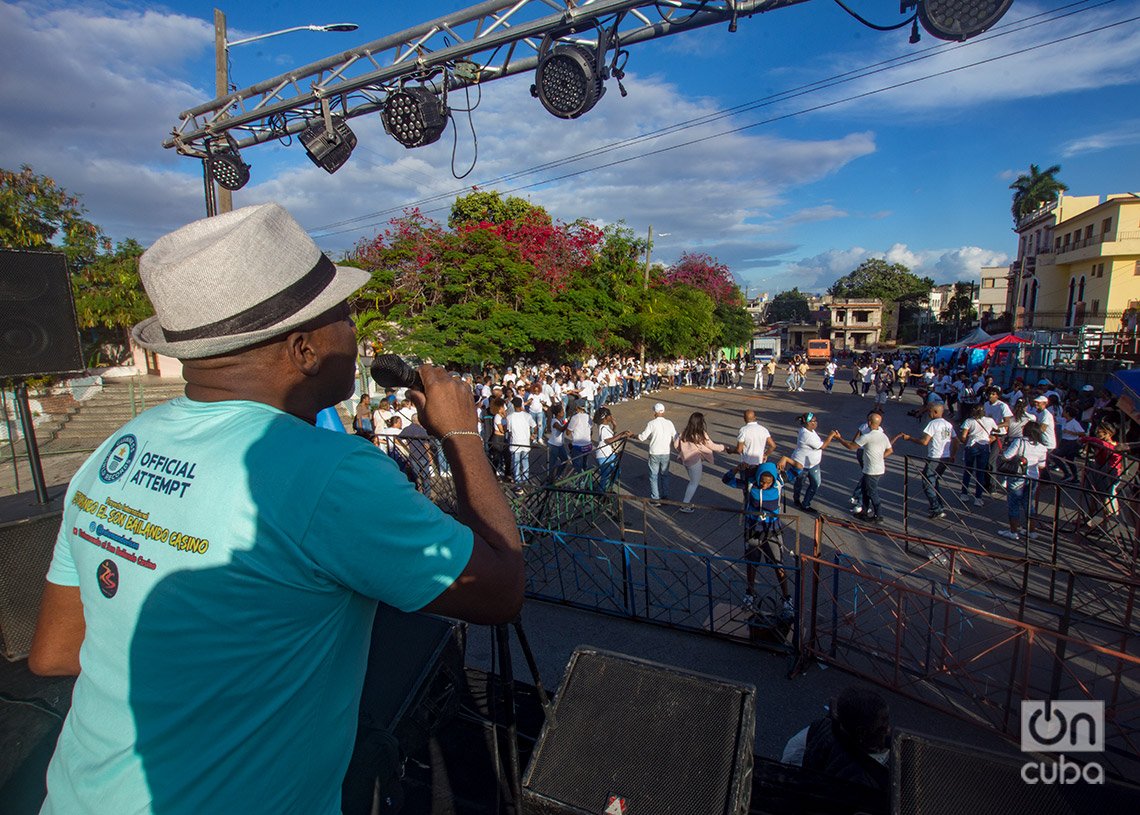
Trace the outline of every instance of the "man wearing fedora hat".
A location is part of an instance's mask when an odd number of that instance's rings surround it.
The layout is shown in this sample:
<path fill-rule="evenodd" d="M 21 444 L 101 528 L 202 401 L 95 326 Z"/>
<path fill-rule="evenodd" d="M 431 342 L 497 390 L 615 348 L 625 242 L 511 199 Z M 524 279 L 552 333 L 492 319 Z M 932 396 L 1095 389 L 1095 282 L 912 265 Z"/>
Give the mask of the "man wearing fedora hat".
<path fill-rule="evenodd" d="M 140 260 L 140 276 L 157 313 L 133 330 L 139 345 L 183 360 L 187 395 L 146 411 L 108 438 L 71 480 L 28 666 L 39 674 L 78 674 L 72 704 L 47 773 L 46 813 L 173 812 L 340 812 L 340 784 L 351 752 L 376 600 L 404 610 L 424 609 L 477 622 L 508 622 L 522 605 L 523 571 L 518 528 L 482 450 L 469 388 L 436 367 L 419 368 L 424 390 L 411 392 L 424 428 L 440 440 L 451 463 L 459 502 L 458 521 L 443 513 L 412 487 L 387 455 L 357 437 L 314 428 L 316 413 L 352 395 L 357 342 L 346 299 L 369 279 L 368 272 L 334 265 L 283 208 L 267 203 L 193 223 L 158 240 Z M 387 510 L 377 519 L 356 504 L 362 482 L 377 492 Z"/>

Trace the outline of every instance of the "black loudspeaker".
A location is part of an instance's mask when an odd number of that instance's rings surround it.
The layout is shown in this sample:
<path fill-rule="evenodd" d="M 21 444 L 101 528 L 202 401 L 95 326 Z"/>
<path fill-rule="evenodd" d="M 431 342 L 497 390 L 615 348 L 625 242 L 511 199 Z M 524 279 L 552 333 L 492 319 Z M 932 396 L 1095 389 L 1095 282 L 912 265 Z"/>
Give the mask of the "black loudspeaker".
<path fill-rule="evenodd" d="M 1140 787 L 1118 782 L 1088 783 L 1082 780 L 1059 783 L 1041 783 L 1039 768 L 1044 755 L 1028 752 L 1016 758 L 924 736 L 895 731 L 891 756 L 892 815 L 961 815 L 965 813 L 1002 813 L 1006 815 L 1107 815 L 1111 813 L 1140 812 Z M 1082 767 L 1086 761 L 1097 761 L 1097 753 L 1082 753 L 1064 757 L 1066 761 Z M 1043 759 L 1051 766 L 1058 758 L 1051 754 Z M 1027 781 L 1024 773 L 1027 764 L 1032 764 Z"/>
<path fill-rule="evenodd" d="M 750 801 L 755 725 L 755 688 L 619 654 L 579 647 L 571 657 L 551 715 L 544 726 L 525 775 L 523 797 L 527 813 L 599 815 L 745 815 Z"/>
<path fill-rule="evenodd" d="M 50 565 L 63 514 L 55 512 L 33 518 L 0 524 L 0 640 L 4 657 L 10 661 L 20 660 L 28 655 L 38 617 L 45 576 Z"/>
<path fill-rule="evenodd" d="M 405 757 L 426 745 L 429 738 L 453 717 L 459 706 L 460 691 L 464 683 L 462 638 L 465 631 L 462 623 L 423 614 L 402 612 L 380 603 L 374 619 L 368 662 L 362 693 L 356 742 L 342 788 L 342 811 L 347 815 L 372 812 L 374 789 L 379 785 L 381 798 L 398 794 L 400 765 Z"/>
<path fill-rule="evenodd" d="M 61 253 L 2 249 L 0 253 L 0 378 L 32 376 L 80 371 L 84 369 L 71 286 L 65 259 Z"/>

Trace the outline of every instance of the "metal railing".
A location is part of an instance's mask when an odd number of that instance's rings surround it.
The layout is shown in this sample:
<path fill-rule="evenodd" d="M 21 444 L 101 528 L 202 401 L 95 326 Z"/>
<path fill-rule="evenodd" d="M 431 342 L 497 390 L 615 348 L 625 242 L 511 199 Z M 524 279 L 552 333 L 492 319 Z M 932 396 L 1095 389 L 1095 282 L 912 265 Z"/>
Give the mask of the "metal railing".
<path fill-rule="evenodd" d="M 808 654 L 955 716 L 979 723 L 1012 740 L 1021 732 L 1015 702 L 1026 699 L 1094 699 L 1104 701 L 1107 732 L 1105 756 L 1111 768 L 1122 774 L 1134 774 L 1140 754 L 1140 656 L 997 614 L 941 592 L 936 581 L 924 589 L 867 573 L 835 556 L 827 558 L 803 554 L 801 575 L 805 577 L 803 651 Z"/>

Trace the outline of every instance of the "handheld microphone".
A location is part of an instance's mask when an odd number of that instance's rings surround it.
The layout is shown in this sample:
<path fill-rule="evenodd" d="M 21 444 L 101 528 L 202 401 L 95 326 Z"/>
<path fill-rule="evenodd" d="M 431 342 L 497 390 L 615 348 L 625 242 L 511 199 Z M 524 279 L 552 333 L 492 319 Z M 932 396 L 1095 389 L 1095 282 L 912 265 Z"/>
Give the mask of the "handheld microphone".
<path fill-rule="evenodd" d="M 393 354 L 385 354 L 374 357 L 371 367 L 371 376 L 377 385 L 384 388 L 409 388 L 422 392 L 424 388 L 418 371 L 406 362 L 400 356 Z"/>

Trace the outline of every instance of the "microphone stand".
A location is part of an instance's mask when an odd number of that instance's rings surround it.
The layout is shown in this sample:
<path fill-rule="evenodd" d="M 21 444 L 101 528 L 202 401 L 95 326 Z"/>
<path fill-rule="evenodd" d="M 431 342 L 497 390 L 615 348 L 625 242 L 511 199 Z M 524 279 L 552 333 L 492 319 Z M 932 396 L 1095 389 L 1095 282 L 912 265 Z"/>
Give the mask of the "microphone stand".
<path fill-rule="evenodd" d="M 515 804 L 516 815 L 521 815 L 523 809 L 520 753 L 518 743 L 518 721 L 514 690 L 514 677 L 509 638 L 513 628 L 534 682 L 547 721 L 552 717 L 553 709 L 540 677 L 537 664 L 523 629 L 520 615 L 509 623 L 492 626 L 492 655 L 498 654 L 499 669 L 494 679 L 502 684 L 505 709 L 504 715 L 508 744 L 505 768 L 501 755 L 498 760 L 499 770 L 506 770 L 511 797 Z M 492 715 L 492 724 L 496 731 L 496 746 L 498 742 L 497 732 L 500 724 Z M 493 686 L 491 696 L 493 700 L 495 690 Z"/>

